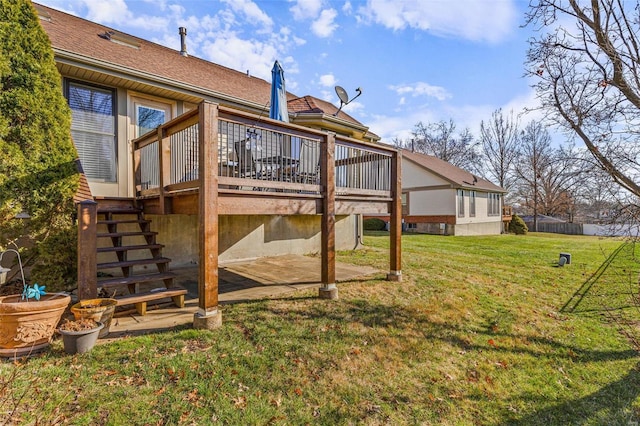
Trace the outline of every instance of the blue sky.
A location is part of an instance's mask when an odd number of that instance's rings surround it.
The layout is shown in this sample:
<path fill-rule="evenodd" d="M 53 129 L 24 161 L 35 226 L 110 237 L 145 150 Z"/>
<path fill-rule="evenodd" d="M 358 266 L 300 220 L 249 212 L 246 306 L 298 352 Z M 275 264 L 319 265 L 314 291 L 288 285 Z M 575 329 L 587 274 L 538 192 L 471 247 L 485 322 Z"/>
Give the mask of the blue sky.
<path fill-rule="evenodd" d="M 311 95 L 340 105 L 334 87 L 340 84 L 352 98 L 360 86 L 363 94 L 344 109 L 389 143 L 395 137 L 408 138 L 415 124 L 453 119 L 460 130 L 468 126 L 477 137 L 481 120 L 488 120 L 495 109 L 521 111 L 523 107 L 535 107 L 535 97 L 524 75 L 523 64 L 531 29 L 522 27 L 528 2 L 523 0 L 285 0 L 38 0 L 38 2 L 178 50 L 181 46 L 177 28 L 184 25 L 188 30 L 187 45 L 190 54 L 270 81 L 273 62 L 279 60 L 284 69 L 287 90 L 300 96 Z M 539 117 L 525 116 L 523 122 Z"/>

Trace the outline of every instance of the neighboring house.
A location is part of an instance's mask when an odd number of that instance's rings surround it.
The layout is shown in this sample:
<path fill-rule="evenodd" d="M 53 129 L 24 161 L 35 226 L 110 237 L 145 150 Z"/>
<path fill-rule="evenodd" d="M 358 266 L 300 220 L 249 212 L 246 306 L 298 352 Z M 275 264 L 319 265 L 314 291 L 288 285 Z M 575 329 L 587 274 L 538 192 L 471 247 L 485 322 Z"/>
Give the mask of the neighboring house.
<path fill-rule="evenodd" d="M 503 196 L 506 191 L 502 188 L 473 174 L 435 157 L 406 150 L 402 150 L 402 213 L 405 230 L 424 233 L 450 235 L 482 235 L 501 234 L 504 230 L 504 224 L 511 220 L 511 215 L 503 215 Z"/>
<path fill-rule="evenodd" d="M 72 114 L 72 135 L 84 174 L 82 194 L 97 201 L 105 230 L 96 237 L 90 205 L 79 211 L 80 244 L 90 244 L 97 238 L 97 263 L 127 277 L 169 257 L 174 265 L 200 264 L 200 306 L 204 315 L 217 310 L 217 261 L 255 258 L 268 255 L 322 253 L 322 281 L 324 290 L 335 288 L 335 249 L 352 249 L 359 244 L 361 233 L 360 213 L 386 213 L 397 218 L 395 229 L 400 230 L 400 192 L 393 180 L 399 164 L 398 150 L 377 143 L 380 138 L 352 117 L 328 103 L 312 97 L 287 94 L 290 124 L 269 120 L 270 82 L 189 55 L 186 48 L 186 30 L 180 30 L 182 48 L 180 52 L 44 6 L 34 4 L 50 40 Z M 144 231 L 139 236 L 153 254 L 153 259 L 136 259 L 144 257 L 121 245 L 137 226 Z M 399 231 L 392 238 L 390 257 L 390 279 L 401 279 Z M 141 216 L 130 224 L 112 218 L 132 207 Z M 107 261 L 103 258 L 114 244 L 118 259 Z M 134 290 L 134 280 L 120 280 Z M 160 272 L 169 272 L 165 264 L 157 266 Z M 170 274 L 161 275 L 167 285 Z M 91 273 L 82 279 L 96 279 Z M 156 234 L 163 247 L 155 244 Z"/>

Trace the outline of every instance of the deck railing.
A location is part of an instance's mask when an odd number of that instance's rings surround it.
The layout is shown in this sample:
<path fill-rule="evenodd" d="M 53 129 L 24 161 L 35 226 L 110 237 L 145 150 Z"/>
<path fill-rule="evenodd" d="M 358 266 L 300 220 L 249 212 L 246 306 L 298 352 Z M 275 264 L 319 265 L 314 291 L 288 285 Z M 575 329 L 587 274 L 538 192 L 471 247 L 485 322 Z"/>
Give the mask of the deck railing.
<path fill-rule="evenodd" d="M 392 169 L 397 151 L 390 147 L 369 143 L 285 123 L 217 106 L 216 122 L 218 183 L 219 189 L 241 191 L 268 191 L 320 197 L 323 174 L 323 154 L 333 158 L 336 196 L 387 199 L 392 197 Z M 134 141 L 134 170 L 136 195 L 143 197 L 195 189 L 199 186 L 199 121 L 203 119 L 197 109 L 182 115 Z M 322 153 L 331 145 L 333 153 Z M 333 143 L 327 143 L 329 137 L 333 138 Z"/>

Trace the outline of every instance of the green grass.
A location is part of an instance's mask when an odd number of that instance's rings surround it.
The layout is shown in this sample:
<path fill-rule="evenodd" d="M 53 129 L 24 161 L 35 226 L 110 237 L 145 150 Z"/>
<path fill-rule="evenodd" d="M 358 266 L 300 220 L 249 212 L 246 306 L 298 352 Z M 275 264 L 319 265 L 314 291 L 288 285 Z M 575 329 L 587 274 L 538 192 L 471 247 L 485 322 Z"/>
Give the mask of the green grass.
<path fill-rule="evenodd" d="M 319 300 L 316 291 L 298 292 L 287 298 L 235 304 L 223 307 L 223 328 L 210 332 L 186 328 L 99 345 L 86 355 L 66 356 L 58 340 L 47 354 L 18 364 L 0 363 L 0 375 L 9 386 L 5 391 L 0 378 L 0 415 L 17 404 L 16 423 L 51 423 L 62 421 L 75 425 L 118 424 L 149 425 L 229 424 L 248 425 L 350 424 L 437 425 L 569 425 L 631 424 L 640 421 L 640 374 L 636 341 L 638 274 L 633 245 L 624 246 L 614 258 L 609 258 L 623 242 L 619 240 L 539 234 L 523 236 L 455 237 L 403 235 L 403 282 L 385 282 L 383 273 L 371 280 L 339 284 L 339 301 Z M 364 250 L 339 253 L 338 260 L 388 270 L 388 233 L 368 233 Z M 572 253 L 572 265 L 556 267 L 560 251 Z M 18 403 L 12 403 L 25 391 L 27 396 Z M 609 267 L 600 268 L 609 259 Z"/>

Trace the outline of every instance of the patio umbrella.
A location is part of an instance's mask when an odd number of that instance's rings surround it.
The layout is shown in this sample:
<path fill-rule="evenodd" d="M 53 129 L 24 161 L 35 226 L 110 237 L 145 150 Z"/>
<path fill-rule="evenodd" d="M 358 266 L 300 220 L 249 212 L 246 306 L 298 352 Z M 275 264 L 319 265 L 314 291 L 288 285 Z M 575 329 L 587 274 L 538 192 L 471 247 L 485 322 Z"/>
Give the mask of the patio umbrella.
<path fill-rule="evenodd" d="M 278 61 L 275 61 L 272 71 L 272 82 L 269 117 L 275 119 L 286 122 L 289 122 L 285 84 L 284 72 Z"/>

